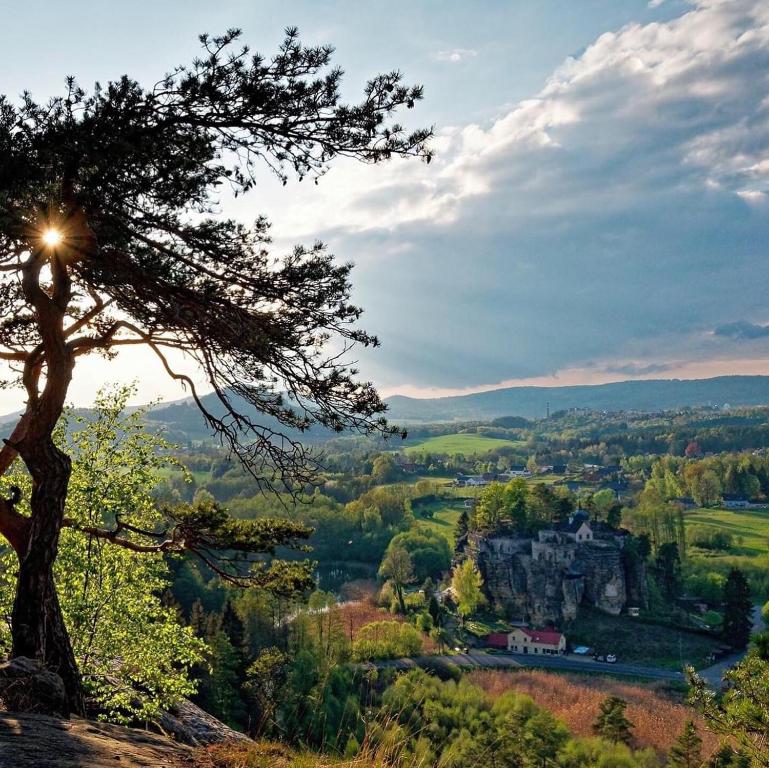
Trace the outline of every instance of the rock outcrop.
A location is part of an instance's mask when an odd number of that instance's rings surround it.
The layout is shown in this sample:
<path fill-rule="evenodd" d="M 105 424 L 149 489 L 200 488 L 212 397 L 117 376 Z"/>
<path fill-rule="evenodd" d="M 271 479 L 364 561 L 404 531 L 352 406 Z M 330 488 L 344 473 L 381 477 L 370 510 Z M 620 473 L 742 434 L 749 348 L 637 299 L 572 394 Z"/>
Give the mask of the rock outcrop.
<path fill-rule="evenodd" d="M 188 700 L 183 700 L 169 712 L 162 712 L 153 724 L 164 733 L 171 735 L 177 741 L 192 746 L 202 746 L 214 744 L 236 742 L 251 743 L 251 739 L 242 733 L 236 731 Z"/>
<path fill-rule="evenodd" d="M 66 720 L 43 715 L 0 712 L 0 768 L 174 768 L 191 767 L 198 763 L 191 748 L 174 742 L 167 737 L 138 730 L 76 718 Z"/>
<path fill-rule="evenodd" d="M 645 606 L 646 601 L 644 565 L 636 558 L 626 557 L 624 551 L 625 533 L 607 530 L 589 531 L 590 539 L 580 540 L 562 531 L 547 529 L 539 532 L 536 537 L 519 537 L 508 535 L 486 536 L 470 533 L 459 544 L 457 553 L 459 558 L 469 557 L 475 561 L 484 579 L 484 587 L 490 602 L 502 606 L 509 618 L 522 620 L 537 626 L 562 623 L 574 619 L 581 604 L 586 604 L 615 616 L 629 605 Z"/>
<path fill-rule="evenodd" d="M 7 661 L 0 663 L 0 707 L 13 711 L 66 716 L 69 710 L 64 684 L 60 676 L 46 669 L 39 661 L 23 657 L 17 657 Z"/>

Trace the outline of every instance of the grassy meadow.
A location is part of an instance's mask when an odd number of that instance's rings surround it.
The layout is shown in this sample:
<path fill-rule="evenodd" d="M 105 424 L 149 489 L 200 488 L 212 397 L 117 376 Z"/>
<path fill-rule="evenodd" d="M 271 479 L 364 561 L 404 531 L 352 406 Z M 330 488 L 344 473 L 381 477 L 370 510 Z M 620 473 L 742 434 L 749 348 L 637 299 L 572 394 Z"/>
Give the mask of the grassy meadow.
<path fill-rule="evenodd" d="M 769 510 L 736 510 L 714 509 L 699 509 L 686 513 L 685 520 L 687 527 L 694 526 L 707 526 L 729 534 L 734 538 L 731 553 L 749 557 L 764 555 L 769 551 Z"/>
<path fill-rule="evenodd" d="M 463 455 L 482 454 L 492 450 L 504 447 L 521 448 L 525 445 L 522 441 L 518 441 L 489 437 L 473 433 L 456 433 L 428 438 L 410 445 L 405 449 L 406 453 L 428 452 L 437 454 L 456 455 Z"/>
<path fill-rule="evenodd" d="M 415 511 L 416 523 L 417 527 L 436 531 L 445 537 L 453 549 L 455 542 L 455 536 L 456 526 L 463 507 L 462 500 L 453 501 L 449 500 L 439 500 L 429 505 L 422 505 Z"/>
<path fill-rule="evenodd" d="M 690 547 L 687 553 L 686 570 L 691 573 L 705 574 L 710 573 L 725 576 L 731 568 L 737 568 L 743 571 L 748 579 L 755 598 L 761 601 L 769 598 L 769 510 L 746 510 L 698 509 L 685 513 L 685 523 L 687 527 L 710 528 L 730 534 L 732 538 L 732 545 L 728 551 L 708 550 Z"/>

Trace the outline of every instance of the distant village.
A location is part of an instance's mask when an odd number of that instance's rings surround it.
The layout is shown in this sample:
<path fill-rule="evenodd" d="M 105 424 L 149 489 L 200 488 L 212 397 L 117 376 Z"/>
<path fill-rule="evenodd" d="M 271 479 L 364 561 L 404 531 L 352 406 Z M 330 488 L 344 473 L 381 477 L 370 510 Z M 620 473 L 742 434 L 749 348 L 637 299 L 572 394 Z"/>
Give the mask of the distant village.
<path fill-rule="evenodd" d="M 515 479 L 545 475 L 562 476 L 551 483 L 556 487 L 562 486 L 575 493 L 588 488 L 594 491 L 606 489 L 613 491 L 619 501 L 630 491 L 630 484 L 621 465 L 617 464 L 604 465 L 585 463 L 579 468 L 564 464 L 537 465 L 533 469 L 523 464 L 512 465 L 504 472 L 486 472 L 475 474 L 457 473 L 454 480 L 446 485 L 457 488 L 481 488 L 495 482 L 505 484 Z M 756 501 L 737 494 L 723 494 L 722 505 L 724 509 L 769 509 L 769 504 L 763 501 Z M 428 467 L 424 464 L 400 460 L 399 467 L 405 474 L 422 475 L 428 473 Z M 687 509 L 697 508 L 697 504 L 692 497 L 679 497 L 671 500 Z M 466 499 L 465 507 L 472 507 L 475 499 Z"/>

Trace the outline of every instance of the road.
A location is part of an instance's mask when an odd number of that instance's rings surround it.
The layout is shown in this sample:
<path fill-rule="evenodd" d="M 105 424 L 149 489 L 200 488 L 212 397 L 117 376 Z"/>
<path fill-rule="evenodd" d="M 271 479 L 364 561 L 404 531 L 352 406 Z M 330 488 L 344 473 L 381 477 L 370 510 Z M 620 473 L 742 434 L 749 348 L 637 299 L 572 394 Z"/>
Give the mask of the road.
<path fill-rule="evenodd" d="M 579 657 L 565 656 L 536 656 L 520 654 L 504 653 L 491 654 L 481 651 L 449 655 L 427 656 L 370 662 L 360 665 L 365 668 L 390 668 L 405 670 L 421 667 L 429 667 L 437 662 L 450 663 L 462 668 L 536 668 L 592 674 L 608 674 L 680 682 L 685 682 L 685 677 L 682 672 L 666 669 L 619 663 L 609 664 Z"/>
<path fill-rule="evenodd" d="M 620 663 L 609 664 L 597 662 L 590 658 L 571 656 L 537 656 L 507 653 L 488 653 L 481 650 L 449 655 L 438 655 L 371 662 L 361 665 L 368 668 L 390 668 L 405 670 L 421 667 L 428 667 L 437 663 L 450 663 L 462 668 L 528 668 L 547 669 L 588 674 L 609 674 L 659 680 L 684 682 L 686 678 L 682 671 L 630 664 Z M 720 687 L 724 673 L 744 657 L 745 652 L 734 654 L 707 668 L 700 670 L 698 674 L 713 688 Z M 761 605 L 754 607 L 754 619 L 753 633 L 757 634 L 766 628 L 761 615 Z"/>
<path fill-rule="evenodd" d="M 746 651 L 728 656 L 712 666 L 699 671 L 698 673 L 708 684 L 711 688 L 718 688 L 721 686 L 723 675 L 726 671 L 740 661 L 744 656 Z M 753 612 L 753 625 L 752 634 L 755 635 L 765 630 L 765 623 L 761 614 L 761 610 L 762 606 L 755 604 Z"/>

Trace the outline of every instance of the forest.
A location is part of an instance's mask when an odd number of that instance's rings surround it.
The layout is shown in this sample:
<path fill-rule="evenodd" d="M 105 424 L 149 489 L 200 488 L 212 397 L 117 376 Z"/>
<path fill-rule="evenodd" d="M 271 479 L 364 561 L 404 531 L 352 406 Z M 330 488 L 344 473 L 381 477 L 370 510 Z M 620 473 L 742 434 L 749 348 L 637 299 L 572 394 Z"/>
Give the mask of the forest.
<path fill-rule="evenodd" d="M 481 487 L 472 511 L 457 506 L 461 490 L 433 473 L 420 478 L 406 474 L 399 454 L 352 450 L 347 472 L 335 471 L 301 503 L 263 495 L 238 465 L 208 444 L 179 449 L 157 431 L 144 410 L 125 411 L 129 389 L 104 392 L 93 411 L 67 413 L 55 436 L 74 458 L 67 512 L 79 522 L 63 535 L 57 565 L 64 615 L 72 634 L 90 705 L 103 718 L 127 724 L 150 720 L 181 697 L 189 697 L 217 718 L 263 742 L 273 740 L 350 759 L 362 756 L 407 764 L 474 765 L 498 759 L 499 766 L 543 761 L 560 765 L 593 765 L 597 759 L 632 765 L 675 764 L 676 740 L 664 744 L 632 735 L 648 730 L 643 709 L 619 736 L 561 725 L 550 708 L 517 689 L 519 673 L 498 673 L 506 688 L 479 686 L 445 655 L 456 644 L 472 643 L 499 620 L 471 577 L 465 589 L 454 563 L 453 541 L 465 531 L 509 530 L 524 535 L 565 519 L 581 506 L 595 521 L 635 531 L 634 551 L 647 562 L 651 603 L 645 619 L 673 637 L 684 627 L 693 649 L 702 626 L 677 600 L 692 593 L 710 604 L 708 621 L 719 621 L 712 648 L 739 625 L 739 604 L 767 595 L 760 564 L 766 552 L 766 534 L 758 541 L 758 563 L 733 560 L 738 542 L 708 523 L 708 507 L 701 506 L 702 523 L 688 525 L 689 511 L 674 501 L 697 487 L 698 478 L 710 472 L 722 489 L 747 489 L 751 498 L 763 499 L 767 460 L 753 453 L 644 457 L 644 461 L 622 460 L 632 490 L 621 502 L 601 489 L 583 487 L 573 492 L 548 474 Z M 308 587 L 241 585 L 222 578 L 203 558 L 170 552 L 148 555 L 109 545 L 87 531 L 125 518 L 139 530 L 155 527 L 173 505 L 214 510 L 223 504 L 237 521 L 271 520 L 283 516 L 309 531 L 308 552 L 279 548 L 274 553 L 289 570 L 312 562 Z M 676 710 L 684 741 L 688 715 L 696 722 L 697 752 L 720 765 L 743 759 L 738 753 L 725 759 L 725 748 L 696 709 L 689 712 L 680 688 L 662 694 Z M 423 672 L 406 674 L 369 665 L 372 660 L 436 654 Z M 568 630 L 577 638 L 604 624 L 587 613 Z M 0 596 L 4 616 L 11 614 L 13 581 L 5 579 Z M 25 488 L 29 478 L 19 468 L 5 478 L 5 488 Z M 724 609 L 723 592 L 737 588 L 736 609 Z M 437 599 L 448 583 L 455 591 L 456 606 Z M 598 721 L 610 694 L 584 716 Z M 12 574 L 13 552 L 5 549 L 3 574 Z M 453 511 L 448 531 L 440 523 L 443 507 Z M 733 586 L 735 561 L 748 579 Z M 582 698 L 588 679 L 573 679 Z M 10 650 L 8 624 L 0 638 Z M 723 490 L 707 502 L 717 507 Z M 131 639 L 141 631 L 141 645 Z"/>

